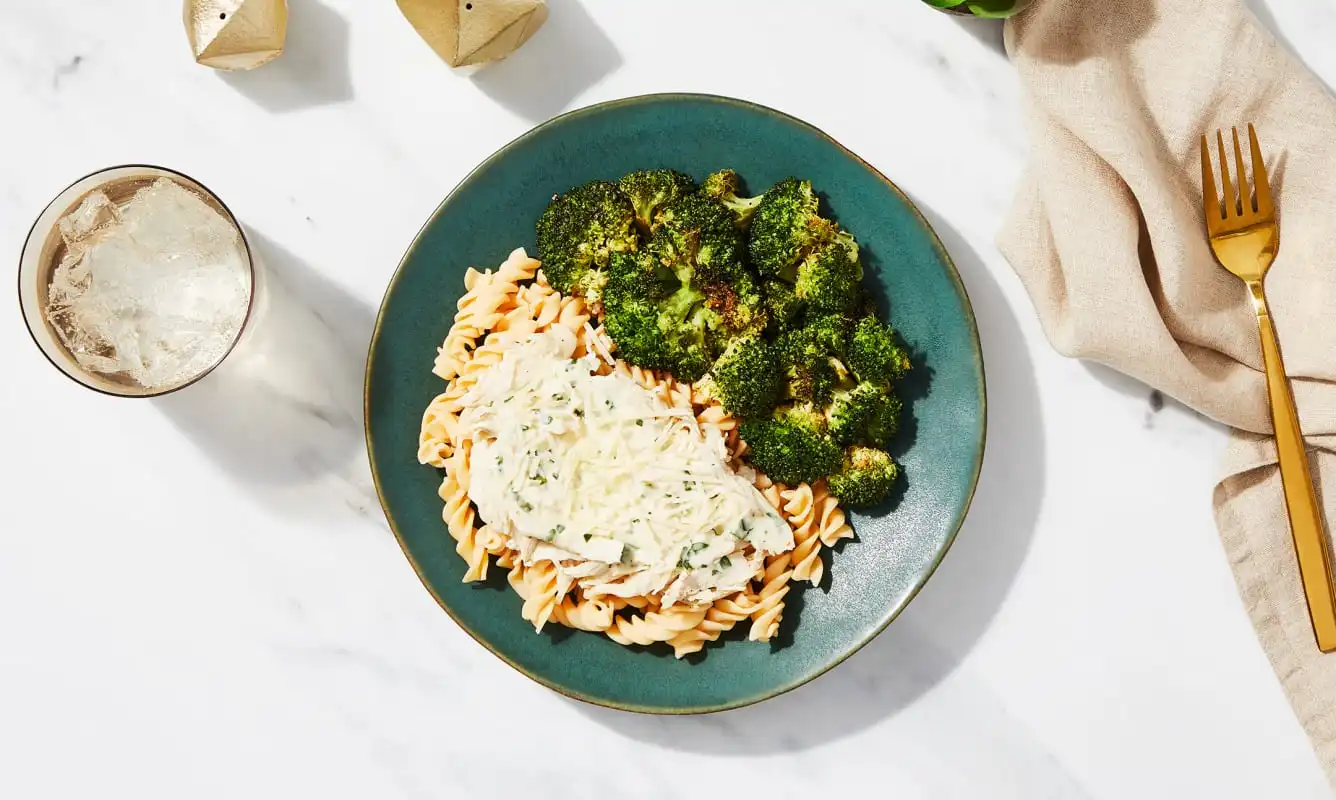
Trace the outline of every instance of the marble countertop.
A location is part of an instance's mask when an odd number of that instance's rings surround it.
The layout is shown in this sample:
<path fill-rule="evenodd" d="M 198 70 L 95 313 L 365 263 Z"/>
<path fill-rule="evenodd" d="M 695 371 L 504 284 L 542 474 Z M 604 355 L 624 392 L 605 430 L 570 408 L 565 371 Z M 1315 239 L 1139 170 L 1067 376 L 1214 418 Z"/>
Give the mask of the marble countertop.
<path fill-rule="evenodd" d="M 288 368 L 241 404 L 205 384 L 160 401 L 122 401 L 82 391 L 49 367 L 31 344 L 13 302 L 0 319 L 5 487 L 0 514 L 0 798 L 683 798 L 700 796 L 962 798 L 1321 798 L 1331 794 L 1245 617 L 1213 525 L 1209 501 L 1226 433 L 1125 377 L 1059 357 L 1047 347 L 1019 283 L 992 244 L 1026 153 L 1019 88 L 994 23 L 962 23 L 906 0 L 552 1 L 549 24 L 515 57 L 470 76 L 451 73 L 388 2 L 292 0 L 288 53 L 258 72 L 225 76 L 192 64 L 176 6 L 144 0 L 110 3 L 8 0 L 0 17 L 0 96 L 6 132 L 0 158 L 0 250 L 16 260 L 31 218 L 69 180 L 108 164 L 142 161 L 182 169 L 218 191 L 247 226 L 262 257 L 290 283 Z M 670 89 L 735 95 L 777 107 L 821 126 L 896 180 L 925 210 L 957 262 L 978 314 L 988 369 L 991 420 L 987 462 L 971 516 L 937 575 L 891 628 L 847 663 L 800 690 L 748 709 L 700 718 L 648 718 L 583 706 L 532 684 L 469 640 L 424 592 L 383 521 L 370 480 L 361 435 L 361 369 L 375 308 L 403 249 L 444 194 L 491 151 L 556 112 L 605 99 Z M 1336 4 L 1311 0 L 1258 0 L 1259 15 L 1329 83 L 1336 82 Z M 713 65 L 706 23 L 740 27 L 739 50 L 758 54 L 804 42 L 800 64 L 758 56 Z"/>

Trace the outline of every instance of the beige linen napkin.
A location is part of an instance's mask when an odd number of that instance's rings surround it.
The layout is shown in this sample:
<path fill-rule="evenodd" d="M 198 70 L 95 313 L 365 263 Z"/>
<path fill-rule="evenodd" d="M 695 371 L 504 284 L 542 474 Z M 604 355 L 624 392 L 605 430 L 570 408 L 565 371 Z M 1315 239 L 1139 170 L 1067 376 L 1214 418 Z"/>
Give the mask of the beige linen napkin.
<path fill-rule="evenodd" d="M 1025 284 L 1053 347 L 1066 355 L 1098 361 L 1131 375 L 1236 429 L 1223 478 L 1213 493 L 1216 519 L 1239 589 L 1262 645 L 1330 777 L 1336 784 L 1336 654 L 1322 656 L 1315 646 L 1299 580 L 1274 455 L 1257 328 L 1245 287 L 1215 263 L 1204 235 L 1198 138 L 1205 132 L 1254 121 L 1268 159 L 1281 220 L 1281 249 L 1266 286 L 1309 447 L 1329 523 L 1336 530 L 1336 254 L 1336 100 L 1259 25 L 1238 0 L 1041 0 L 1035 8 L 1008 23 L 1007 46 L 1026 90 L 1033 153 L 999 245 Z"/>

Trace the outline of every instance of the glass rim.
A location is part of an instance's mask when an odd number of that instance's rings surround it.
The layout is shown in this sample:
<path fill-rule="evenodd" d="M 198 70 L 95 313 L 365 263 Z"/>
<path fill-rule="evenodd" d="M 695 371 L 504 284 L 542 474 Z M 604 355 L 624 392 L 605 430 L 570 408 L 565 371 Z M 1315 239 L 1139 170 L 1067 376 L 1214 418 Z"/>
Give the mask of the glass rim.
<path fill-rule="evenodd" d="M 79 177 L 58 191 L 36 216 L 24 241 L 19 257 L 16 285 L 17 297 L 24 326 L 37 350 L 64 377 L 79 386 L 105 396 L 129 399 L 149 399 L 162 397 L 179 391 L 197 383 L 218 368 L 236 348 L 251 320 L 255 304 L 257 273 L 253 249 L 245 230 L 230 208 L 217 193 L 200 181 L 181 171 L 155 164 L 131 162 L 103 167 Z M 44 346 L 29 321 L 24 302 L 24 278 L 23 265 L 29 249 L 33 244 L 37 226 L 61 197 L 80 183 L 108 172 L 129 169 L 153 170 L 180 178 L 201 189 L 221 208 L 227 219 L 238 232 L 244 250 L 249 280 L 247 289 L 246 308 L 240 326 L 218 359 L 188 380 L 168 388 L 136 394 L 119 392 L 79 380 L 53 358 Z M 77 372 L 93 374 L 78 364 L 70 353 L 69 358 Z M 57 346 L 68 354 L 68 348 L 57 340 Z"/>

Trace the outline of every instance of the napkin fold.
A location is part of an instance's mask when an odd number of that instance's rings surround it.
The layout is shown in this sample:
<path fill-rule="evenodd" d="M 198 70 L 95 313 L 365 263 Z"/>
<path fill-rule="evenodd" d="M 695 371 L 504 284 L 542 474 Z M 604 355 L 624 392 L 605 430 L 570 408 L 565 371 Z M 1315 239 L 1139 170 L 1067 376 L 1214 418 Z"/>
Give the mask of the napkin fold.
<path fill-rule="evenodd" d="M 1257 326 L 1245 286 L 1215 263 L 1203 223 L 1199 140 L 1203 133 L 1255 123 L 1268 163 L 1281 224 L 1281 249 L 1267 281 L 1268 296 L 1329 526 L 1336 530 L 1336 231 L 1336 101 L 1320 81 L 1288 55 L 1239 0 L 1045 0 L 1008 23 L 1006 43 L 1026 91 L 1033 152 L 998 244 L 1025 285 L 1052 346 L 1065 355 L 1097 361 L 1131 375 L 1236 430 L 1214 499 L 1215 518 L 1244 604 L 1285 692 L 1332 781 L 1336 785 L 1336 654 L 1323 656 L 1316 648 L 1297 570 L 1275 456 Z"/>

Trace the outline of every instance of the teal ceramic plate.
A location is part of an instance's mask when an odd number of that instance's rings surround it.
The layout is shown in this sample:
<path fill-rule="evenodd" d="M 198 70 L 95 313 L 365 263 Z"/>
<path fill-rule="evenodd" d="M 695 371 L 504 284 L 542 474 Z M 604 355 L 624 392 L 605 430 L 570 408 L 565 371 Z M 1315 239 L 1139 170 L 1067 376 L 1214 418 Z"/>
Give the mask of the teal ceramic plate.
<path fill-rule="evenodd" d="M 627 99 L 578 110 L 541 125 L 500 150 L 469 175 L 435 211 L 407 252 L 383 299 L 367 363 L 365 406 L 368 449 L 378 491 L 392 530 L 424 584 L 450 616 L 481 644 L 527 676 L 570 697 L 610 707 L 654 713 L 699 713 L 747 705 L 797 687 L 836 665 L 888 626 L 926 581 L 952 542 L 969 505 L 982 461 L 985 425 L 985 387 L 976 326 L 964 288 L 942 245 L 907 197 L 882 175 L 814 127 L 774 110 L 736 100 L 700 95 L 656 95 Z M 438 471 L 415 462 L 421 412 L 444 385 L 430 371 L 436 348 L 448 330 L 467 266 L 494 267 L 517 245 L 534 252 L 534 222 L 553 194 L 595 177 L 610 178 L 650 165 L 672 167 L 702 178 L 711 170 L 733 166 L 752 187 L 764 187 L 791 174 L 809 178 L 825 197 L 828 212 L 858 237 L 868 274 L 892 309 L 892 319 L 916 354 L 915 383 L 910 386 L 912 416 L 896 450 L 907 476 L 897 503 L 873 513 L 851 515 L 858 537 L 827 557 L 825 586 L 790 593 L 778 644 L 751 643 L 736 634 L 685 660 L 674 660 L 668 648 L 625 648 L 597 634 L 561 630 L 537 634 L 520 617 L 520 600 L 506 586 L 502 569 L 485 586 L 460 583 L 465 569 L 442 522 Z"/>

